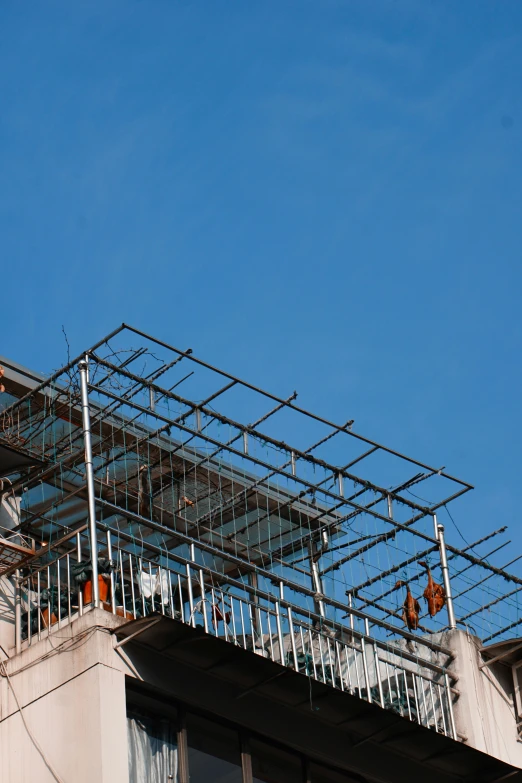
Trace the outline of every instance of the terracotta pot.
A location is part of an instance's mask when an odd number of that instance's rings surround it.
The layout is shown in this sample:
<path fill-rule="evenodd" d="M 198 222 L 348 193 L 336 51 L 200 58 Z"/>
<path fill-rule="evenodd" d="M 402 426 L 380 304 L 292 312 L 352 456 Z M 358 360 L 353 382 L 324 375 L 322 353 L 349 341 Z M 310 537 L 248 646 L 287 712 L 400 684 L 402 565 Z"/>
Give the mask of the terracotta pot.
<path fill-rule="evenodd" d="M 49 627 L 49 624 L 54 625 L 58 620 L 58 619 L 54 613 L 51 614 L 51 618 L 49 623 L 49 607 L 46 608 L 46 609 L 42 611 L 41 616 L 42 614 L 42 619 L 43 625 L 45 628 Z"/>
<path fill-rule="evenodd" d="M 122 606 L 117 606 L 116 609 L 116 615 L 123 617 L 128 620 L 132 620 L 135 618 L 134 617 L 133 613 L 127 610 Z"/>
<path fill-rule="evenodd" d="M 125 610 L 123 606 L 116 606 L 115 612 L 117 616 L 123 617 L 129 620 L 135 619 L 133 613 L 127 610 Z M 101 605 L 104 610 L 112 613 L 112 604 L 104 601 Z"/>
<path fill-rule="evenodd" d="M 99 595 L 100 601 L 104 602 L 108 600 L 110 578 L 108 576 L 100 575 L 98 577 Z M 92 580 L 88 580 L 83 586 L 82 590 L 84 606 L 85 605 L 92 603 Z"/>

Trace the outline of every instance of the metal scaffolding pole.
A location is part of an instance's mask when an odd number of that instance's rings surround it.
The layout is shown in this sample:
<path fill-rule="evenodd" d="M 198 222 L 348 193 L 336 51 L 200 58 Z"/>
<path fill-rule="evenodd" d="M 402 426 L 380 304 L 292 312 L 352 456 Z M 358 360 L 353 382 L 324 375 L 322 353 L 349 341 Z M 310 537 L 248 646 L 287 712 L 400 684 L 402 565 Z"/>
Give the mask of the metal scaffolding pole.
<path fill-rule="evenodd" d="M 317 421 L 332 427 L 371 446 L 369 453 L 376 449 L 380 449 L 429 471 L 434 472 L 469 489 L 473 489 L 472 485 L 448 474 L 443 471 L 432 467 L 376 442 L 353 432 L 351 428 L 352 420 L 346 425 L 340 426 L 295 405 L 288 405 L 288 407 Z M 276 401 L 280 403 L 284 402 L 282 399 L 241 379 L 191 355 L 189 359 L 194 362 L 236 382 L 241 385 Z M 178 354 L 182 354 L 183 352 L 166 342 L 152 336 L 124 322 L 123 326 L 136 334 Z"/>
<path fill-rule="evenodd" d="M 315 612 L 319 614 L 323 619 L 325 616 L 325 611 L 323 599 L 323 588 L 319 572 L 318 561 L 324 549 L 324 543 L 314 544 L 313 539 L 309 543 L 309 549 L 310 565 L 312 577 L 312 583 L 315 594 L 314 601 Z"/>
<path fill-rule="evenodd" d="M 441 524 L 437 524 L 438 539 L 440 548 L 440 552 L 441 566 L 446 597 L 446 601 L 448 617 L 448 625 L 451 630 L 456 629 L 456 622 L 455 618 L 449 573 L 444 535 L 444 526 Z M 436 525 L 436 517 L 434 514 L 434 522 Z"/>
<path fill-rule="evenodd" d="M 94 476 L 92 452 L 91 431 L 88 391 L 88 357 L 87 356 L 78 363 L 80 377 L 81 399 L 85 460 L 86 479 L 88 499 L 88 517 L 90 546 L 92 570 L 92 593 L 94 608 L 99 606 L 98 559 L 97 531 L 96 522 L 96 501 L 94 487 Z"/>
<path fill-rule="evenodd" d="M 260 438 L 264 442 L 289 453 L 290 458 L 284 465 L 292 465 L 292 452 L 298 458 L 331 472 L 335 478 L 340 473 L 347 479 L 367 488 L 372 489 L 384 496 L 396 497 L 394 492 L 367 481 L 314 456 L 310 453 L 312 449 L 302 451 L 270 436 L 245 425 L 206 407 L 202 404 L 196 403 L 173 393 L 154 383 L 109 362 L 98 356 L 94 356 L 96 363 L 108 369 L 113 370 L 130 380 L 140 383 L 154 390 L 157 394 L 167 397 L 188 408 L 187 416 L 197 408 L 204 414 L 236 429 L 240 432 L 248 431 L 250 435 Z M 401 496 L 397 496 L 397 500 L 402 504 L 420 512 L 423 516 L 430 513 L 430 509 Z M 350 421 L 341 427 L 324 421 L 337 432 L 348 432 Z M 99 393 L 113 398 L 109 391 L 99 387 L 94 387 Z M 448 477 L 466 488 L 457 494 L 465 492 L 471 487 L 458 480 Z M 342 499 L 339 494 L 321 490 L 322 494 Z M 235 453 L 241 456 L 247 456 L 241 451 L 230 449 L 230 453 Z M 193 433 L 197 435 L 197 429 L 192 428 Z M 135 404 L 136 410 L 142 407 Z M 218 442 L 219 448 L 224 445 Z M 449 502 L 449 497 L 444 502 Z M 433 472 L 439 472 L 429 468 Z M 332 433 L 327 437 L 332 437 Z"/>

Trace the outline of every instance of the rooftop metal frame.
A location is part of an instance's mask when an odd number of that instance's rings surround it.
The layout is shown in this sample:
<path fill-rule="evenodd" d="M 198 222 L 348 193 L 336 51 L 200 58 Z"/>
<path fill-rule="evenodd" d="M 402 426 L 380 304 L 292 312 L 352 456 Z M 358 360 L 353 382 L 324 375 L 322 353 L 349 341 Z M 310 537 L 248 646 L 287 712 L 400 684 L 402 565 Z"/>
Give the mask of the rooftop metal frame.
<path fill-rule="evenodd" d="M 180 546 L 195 546 L 222 566 L 221 581 L 259 578 L 310 591 L 316 611 L 323 611 L 322 596 L 341 606 L 348 592 L 352 607 L 403 633 L 399 595 L 389 577 L 406 577 L 411 585 L 424 578 L 417 562 L 433 555 L 432 570 L 436 573 L 441 544 L 437 531 L 437 512 L 474 487 L 447 472 L 401 453 L 353 431 L 353 418 L 340 425 L 297 405 L 295 391 L 284 399 L 195 357 L 191 349 L 181 350 L 134 327 L 123 324 L 44 380 L 10 385 L 7 372 L 7 405 L 0 412 L 0 443 L 23 457 L 26 464 L 12 475 L 14 490 L 29 497 L 22 525 L 23 532 L 41 540 L 62 538 L 86 523 L 89 486 L 79 365 L 84 369 L 92 435 L 92 522 L 98 549 L 105 547 L 105 531 L 136 541 L 138 531 L 141 546 L 179 555 Z M 492 606 L 508 608 L 481 638 L 491 641 L 516 628 L 520 621 L 516 603 L 522 579 L 490 561 L 502 545 L 487 553 L 478 550 L 488 539 L 505 534 L 504 526 L 462 549 L 446 543 L 459 621 L 488 617 Z M 423 483 L 436 499 L 425 503 L 408 496 L 409 489 Z M 443 612 L 434 623 L 430 618 L 419 627 L 427 633 L 444 629 L 447 622 Z M 308 429 L 317 436 L 312 446 L 298 445 L 292 438 Z M 254 402 L 254 423 L 240 422 L 238 414 Z M 36 489 L 50 487 L 48 497 L 36 501 Z M 168 507 L 163 497 L 169 492 L 178 499 Z M 180 394 L 183 385 L 195 388 L 191 396 Z M 13 562 L 4 564 L 4 573 L 13 572 Z M 508 592 L 500 588 L 506 582 L 516 586 Z M 153 370 L 136 366 L 155 361 Z M 459 597 L 466 595 L 467 605 L 458 606 Z M 184 489 L 172 489 L 182 479 Z M 392 465 L 388 475 L 383 465 Z"/>

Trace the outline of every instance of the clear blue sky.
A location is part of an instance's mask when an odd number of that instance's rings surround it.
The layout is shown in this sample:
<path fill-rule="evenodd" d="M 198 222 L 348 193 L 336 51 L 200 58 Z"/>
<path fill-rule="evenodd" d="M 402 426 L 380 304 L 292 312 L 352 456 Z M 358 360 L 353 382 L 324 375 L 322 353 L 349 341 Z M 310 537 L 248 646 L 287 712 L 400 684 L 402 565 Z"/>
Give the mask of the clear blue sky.
<path fill-rule="evenodd" d="M 432 0 L 39 0 L 29 3 L 5 0 L 0 5 L 0 183 L 1 353 L 46 373 L 66 360 L 61 324 L 65 325 L 74 354 L 126 320 L 284 396 L 298 388 L 300 403 L 341 422 L 353 417 L 359 431 L 476 483 L 477 489 L 453 506 L 455 517 L 469 537 L 507 523 L 520 552 L 521 440 L 522 5 L 519 0 Z M 457 533 L 448 526 L 448 538 L 458 544 Z"/>

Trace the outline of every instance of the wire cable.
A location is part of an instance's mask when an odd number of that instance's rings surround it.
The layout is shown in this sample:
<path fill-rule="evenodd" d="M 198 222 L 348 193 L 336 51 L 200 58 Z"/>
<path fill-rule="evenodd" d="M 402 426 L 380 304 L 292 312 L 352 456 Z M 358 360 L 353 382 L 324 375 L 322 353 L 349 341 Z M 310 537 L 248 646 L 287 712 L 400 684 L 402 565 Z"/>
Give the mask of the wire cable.
<path fill-rule="evenodd" d="M 12 693 L 24 726 L 33 744 L 40 755 L 43 761 L 57 783 L 65 783 L 64 779 L 59 774 L 46 756 L 42 748 L 36 739 L 29 726 L 25 717 L 24 712 L 19 701 L 15 690 L 4 661 L 0 661 L 0 675 L 6 678 Z"/>

